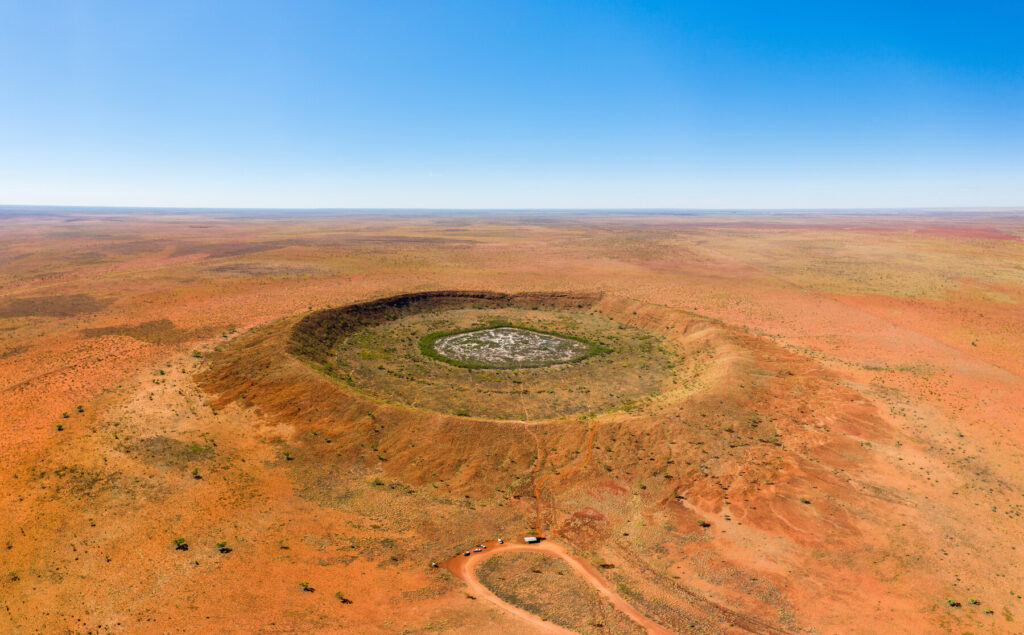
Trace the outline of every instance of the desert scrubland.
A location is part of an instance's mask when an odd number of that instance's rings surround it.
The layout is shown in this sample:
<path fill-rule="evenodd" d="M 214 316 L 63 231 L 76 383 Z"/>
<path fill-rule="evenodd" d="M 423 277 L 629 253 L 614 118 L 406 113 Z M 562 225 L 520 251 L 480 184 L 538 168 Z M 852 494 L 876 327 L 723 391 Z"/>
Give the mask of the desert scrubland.
<path fill-rule="evenodd" d="M 538 534 L 596 574 L 632 609 L 670 632 L 1020 633 L 1024 612 L 1024 212 L 907 212 L 896 214 L 253 213 L 5 210 L 0 219 L 0 632 L 542 632 L 546 627 L 471 591 L 450 563 L 468 557 L 478 581 L 505 602 L 549 623 L 580 632 L 639 632 L 643 629 L 568 563 L 547 553 L 473 553 L 475 544 Z M 422 352 L 437 334 L 514 325 L 591 345 L 593 354 L 566 364 L 516 368 L 457 367 Z"/>

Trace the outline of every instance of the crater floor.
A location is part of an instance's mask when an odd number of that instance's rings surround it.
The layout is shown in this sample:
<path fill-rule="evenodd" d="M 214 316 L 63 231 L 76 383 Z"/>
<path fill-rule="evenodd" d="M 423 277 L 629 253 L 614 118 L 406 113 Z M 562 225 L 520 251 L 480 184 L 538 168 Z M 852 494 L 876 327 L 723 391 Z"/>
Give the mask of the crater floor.
<path fill-rule="evenodd" d="M 542 420 L 571 415 L 586 415 L 626 409 L 671 387 L 679 369 L 680 357 L 665 340 L 645 330 L 623 324 L 598 313 L 576 311 L 507 307 L 503 308 L 455 308 L 418 312 L 373 325 L 359 327 L 332 348 L 329 372 L 345 384 L 380 401 L 461 416 L 509 420 Z M 507 324 L 528 325 L 528 328 L 507 328 Z"/>

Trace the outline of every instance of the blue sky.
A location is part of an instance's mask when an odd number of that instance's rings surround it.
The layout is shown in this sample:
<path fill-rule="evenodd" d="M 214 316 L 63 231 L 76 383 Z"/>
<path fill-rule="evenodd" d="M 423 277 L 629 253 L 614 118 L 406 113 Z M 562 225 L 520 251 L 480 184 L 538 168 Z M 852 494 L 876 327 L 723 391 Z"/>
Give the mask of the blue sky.
<path fill-rule="evenodd" d="M 965 206 L 1024 206 L 1024 2 L 569 2 L 545 1 L 187 2 L 0 1 L 0 203 L 246 207 L 755 208 Z"/>

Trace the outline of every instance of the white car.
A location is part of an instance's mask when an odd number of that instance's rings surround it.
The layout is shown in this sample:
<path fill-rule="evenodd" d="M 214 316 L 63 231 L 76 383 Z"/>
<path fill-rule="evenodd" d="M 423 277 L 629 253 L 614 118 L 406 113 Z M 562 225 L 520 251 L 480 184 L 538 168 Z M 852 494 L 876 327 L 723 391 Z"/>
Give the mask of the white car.
<path fill-rule="evenodd" d="M 473 552 L 480 552 L 483 550 L 480 548 L 475 548 L 474 547 Z"/>
<path fill-rule="evenodd" d="M 500 539 L 497 539 L 498 544 L 504 544 L 504 543 L 503 539 L 499 538 Z"/>

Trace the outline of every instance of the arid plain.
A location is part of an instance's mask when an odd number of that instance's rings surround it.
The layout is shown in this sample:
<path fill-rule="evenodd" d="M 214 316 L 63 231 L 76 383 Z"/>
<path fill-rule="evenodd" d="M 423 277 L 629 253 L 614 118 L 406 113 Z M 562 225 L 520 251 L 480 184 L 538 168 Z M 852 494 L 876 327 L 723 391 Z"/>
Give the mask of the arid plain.
<path fill-rule="evenodd" d="M 1024 617 L 1024 212 L 973 212 L 825 214 L 311 213 L 261 214 L 6 210 L 0 218 L 0 632 L 542 632 L 555 626 L 580 632 L 1020 633 Z M 610 351 L 562 366 L 501 370 L 450 367 L 418 355 L 416 340 L 428 331 L 508 322 L 598 342 Z M 350 307 L 369 303 L 376 316 L 354 331 L 334 332 L 330 323 Z M 518 545 L 530 533 L 547 538 L 533 553 Z"/>

